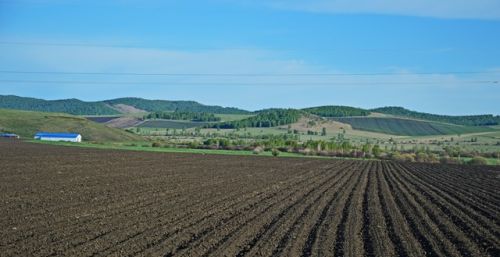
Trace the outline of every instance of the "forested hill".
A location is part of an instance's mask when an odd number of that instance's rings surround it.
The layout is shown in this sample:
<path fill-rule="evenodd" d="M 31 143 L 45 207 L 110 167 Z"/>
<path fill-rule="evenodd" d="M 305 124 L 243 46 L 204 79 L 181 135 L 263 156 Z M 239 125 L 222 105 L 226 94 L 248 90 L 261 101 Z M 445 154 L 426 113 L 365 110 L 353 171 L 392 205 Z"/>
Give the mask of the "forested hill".
<path fill-rule="evenodd" d="M 302 109 L 303 110 L 309 113 L 317 115 L 323 117 L 345 117 L 362 116 L 366 116 L 370 115 L 370 111 L 363 109 L 354 107 L 344 106 L 320 106 L 318 107 L 314 107 Z"/>
<path fill-rule="evenodd" d="M 373 109 L 370 111 L 374 112 L 392 115 L 411 118 L 434 121 L 449 123 L 460 125 L 475 126 L 483 126 L 496 125 L 500 124 L 500 116 L 488 115 L 479 115 L 459 116 L 439 115 L 420 112 L 413 111 L 406 109 L 402 107 L 384 107 L 380 108 Z"/>
<path fill-rule="evenodd" d="M 128 105 L 140 109 L 151 112 L 171 111 L 190 112 L 200 112 L 222 114 L 246 114 L 250 112 L 241 109 L 230 107 L 213 106 L 205 105 L 199 103 L 194 101 L 179 101 L 157 100 L 150 100 L 139 98 L 135 98 L 131 97 L 129 98 L 120 98 L 111 100 L 103 101 L 106 103 L 111 105 L 122 104 Z"/>
<path fill-rule="evenodd" d="M 48 112 L 53 112 L 66 113 L 76 115 L 116 115 L 121 113 L 113 106 L 121 104 L 131 106 L 143 110 L 151 112 L 171 111 L 194 112 L 198 112 L 222 114 L 245 114 L 250 112 L 231 107 L 211 106 L 205 105 L 192 101 L 178 101 L 156 100 L 150 100 L 138 98 L 122 98 L 97 102 L 87 102 L 76 99 L 48 100 L 26 97 L 22 97 L 11 95 L 4 96 L 0 95 L 0 108 Z"/>
<path fill-rule="evenodd" d="M 268 109 L 257 112 L 257 115 L 245 119 L 220 123 L 213 125 L 213 127 L 221 128 L 226 129 L 230 129 L 252 127 L 272 127 L 284 125 L 294 123 L 299 120 L 303 113 L 302 111 L 294 109 Z"/>
<path fill-rule="evenodd" d="M 152 112 L 202 113 L 213 114 L 249 114 L 252 112 L 232 107 L 226 107 L 210 105 L 206 105 L 193 101 L 150 100 L 146 99 L 131 97 L 94 102 L 87 102 L 76 99 L 48 100 L 10 95 L 0 95 L 0 108 L 34 111 L 66 113 L 76 115 L 117 115 L 127 112 L 122 110 L 127 108 Z M 455 116 L 431 114 L 413 111 L 400 107 L 385 107 L 368 110 L 359 108 L 344 106 L 331 106 L 307 107 L 301 110 L 283 109 L 271 109 L 253 112 L 256 116 L 243 120 L 239 123 L 224 123 L 223 126 L 234 127 L 262 126 L 263 127 L 287 124 L 298 119 L 300 113 L 309 113 L 324 117 L 329 117 L 333 118 L 367 116 L 374 112 L 408 118 L 470 126 L 487 126 L 500 124 L 500 116 L 488 115 Z"/>
<path fill-rule="evenodd" d="M 13 109 L 33 111 L 66 113 L 76 115 L 112 115 L 119 114 L 119 112 L 102 102 L 86 102 L 76 99 L 52 100 L 47 100 L 9 95 L 5 96 L 0 95 L 0 108 L 9 109 Z"/>

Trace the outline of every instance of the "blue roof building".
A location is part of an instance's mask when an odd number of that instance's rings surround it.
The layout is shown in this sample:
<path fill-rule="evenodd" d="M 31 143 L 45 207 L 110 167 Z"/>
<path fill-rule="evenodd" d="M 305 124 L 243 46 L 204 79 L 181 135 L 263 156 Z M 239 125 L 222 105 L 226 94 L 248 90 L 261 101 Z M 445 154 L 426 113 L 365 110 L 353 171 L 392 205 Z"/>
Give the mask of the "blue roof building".
<path fill-rule="evenodd" d="M 7 138 L 18 138 L 20 137 L 16 134 L 10 133 L 0 133 L 0 137 Z"/>
<path fill-rule="evenodd" d="M 81 142 L 82 138 L 83 137 L 79 134 L 73 133 L 61 133 L 43 132 L 39 132 L 35 134 L 34 139 L 38 140 L 53 141 L 57 141 L 76 142 Z"/>

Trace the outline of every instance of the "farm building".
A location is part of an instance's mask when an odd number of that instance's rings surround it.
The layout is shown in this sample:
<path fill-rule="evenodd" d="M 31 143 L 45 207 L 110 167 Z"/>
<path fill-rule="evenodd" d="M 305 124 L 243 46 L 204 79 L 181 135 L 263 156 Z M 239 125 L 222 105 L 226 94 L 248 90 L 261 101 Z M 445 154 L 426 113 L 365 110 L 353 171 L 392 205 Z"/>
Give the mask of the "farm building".
<path fill-rule="evenodd" d="M 39 132 L 35 134 L 34 139 L 38 140 L 53 141 L 58 141 L 77 142 L 81 142 L 82 138 L 83 137 L 79 134 L 71 133 L 59 133 L 43 132 Z"/>
<path fill-rule="evenodd" d="M 14 138 L 18 139 L 20 137 L 16 134 L 8 133 L 0 133 L 0 137 L 5 138 Z"/>

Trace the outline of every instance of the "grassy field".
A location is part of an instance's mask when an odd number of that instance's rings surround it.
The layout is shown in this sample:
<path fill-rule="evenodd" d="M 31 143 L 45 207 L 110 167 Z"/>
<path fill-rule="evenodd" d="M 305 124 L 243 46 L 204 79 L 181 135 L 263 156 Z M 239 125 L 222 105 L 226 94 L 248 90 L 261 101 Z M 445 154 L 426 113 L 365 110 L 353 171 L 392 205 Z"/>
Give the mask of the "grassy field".
<path fill-rule="evenodd" d="M 490 158 L 486 158 L 487 162 L 487 165 L 500 165 L 500 159 Z M 467 162 L 471 160 L 473 158 L 463 157 L 462 156 L 461 160 Z"/>
<path fill-rule="evenodd" d="M 122 142 L 121 143 L 115 142 L 98 143 L 86 142 L 77 143 L 67 142 L 57 142 L 33 140 L 27 140 L 27 142 L 41 144 L 57 145 L 61 146 L 106 149 L 130 151 L 160 152 L 167 153 L 178 153 L 201 154 L 203 155 L 207 154 L 218 155 L 255 156 L 254 151 L 242 150 L 224 150 L 202 149 L 179 148 L 167 147 L 152 147 L 150 142 L 143 141 L 143 142 L 133 142 L 128 143 Z M 330 157 L 311 155 L 305 155 L 296 153 L 280 152 L 279 157 L 306 158 L 333 159 L 358 160 L 375 160 L 366 158 L 365 159 L 344 157 Z M 487 165 L 500 165 L 500 160 L 495 158 L 487 158 Z M 269 151 L 264 151 L 257 155 L 262 156 L 272 157 L 272 153 Z M 467 162 L 472 159 L 471 158 L 463 157 L 459 160 Z"/>
<path fill-rule="evenodd" d="M 310 135 L 302 131 L 298 134 L 299 140 L 303 142 L 309 140 L 321 140 L 325 141 L 334 140 L 341 134 L 354 145 L 362 145 L 368 142 L 374 144 L 378 144 L 384 149 L 391 149 L 395 148 L 404 150 L 411 150 L 417 148 L 429 148 L 430 150 L 441 151 L 447 146 L 458 146 L 468 151 L 485 152 L 500 152 L 500 130 L 495 130 L 487 132 L 481 132 L 457 135 L 458 134 L 445 135 L 411 136 L 399 136 L 348 128 L 342 129 L 327 126 L 327 133 L 324 137 L 320 133 L 316 135 Z M 217 137 L 226 138 L 233 134 L 240 135 L 242 139 L 251 141 L 258 140 L 263 136 L 268 135 L 284 135 L 289 133 L 285 125 L 281 127 L 261 128 L 227 129 L 206 129 L 202 128 L 199 135 L 193 137 L 194 128 L 190 128 L 185 130 L 189 135 L 185 136 L 181 136 L 178 131 L 176 136 L 172 135 L 173 131 L 170 129 L 166 137 L 167 129 L 163 128 L 149 128 L 141 127 L 139 134 L 150 137 L 155 140 L 165 140 L 174 143 L 188 143 L 194 141 L 201 142 L 206 139 L 207 135 L 217 135 Z"/>
<path fill-rule="evenodd" d="M 82 134 L 83 140 L 98 141 L 142 141 L 142 137 L 127 132 L 119 129 L 110 128 L 103 125 L 88 120 L 82 117 L 66 114 L 39 112 L 12 110 L 0 109 L 0 130 L 15 133 L 26 138 L 32 138 L 36 132 L 40 131 L 53 132 L 73 132 Z"/>
<path fill-rule="evenodd" d="M 206 154 L 229 155 L 239 155 L 244 156 L 255 155 L 253 151 L 241 150 L 223 150 L 201 149 L 180 148 L 162 147 L 151 147 L 151 142 L 133 143 L 94 143 L 84 142 L 80 143 L 64 142 L 57 142 L 33 140 L 28 140 L 27 142 L 33 143 L 54 145 L 78 147 L 90 148 L 122 150 L 155 152 L 176 153 Z M 306 156 L 301 154 L 284 152 L 280 152 L 279 157 L 290 157 L 313 158 L 332 158 L 334 157 L 312 156 Z M 265 151 L 257 155 L 259 156 L 272 156 L 271 152 Z M 337 159 L 351 159 L 349 158 L 334 158 Z"/>
<path fill-rule="evenodd" d="M 197 127 L 202 127 L 212 123 L 204 122 L 197 122 L 181 120 L 147 120 L 139 125 L 138 127 L 144 128 L 148 128 L 177 129 L 185 129 Z"/>
<path fill-rule="evenodd" d="M 457 135 L 447 135 L 423 136 L 403 137 L 395 139 L 394 141 L 400 144 L 403 142 L 413 142 L 413 145 L 424 145 L 431 146 L 431 149 L 440 148 L 444 146 L 459 146 L 465 149 L 477 151 L 482 152 L 500 152 L 500 129 L 495 131 L 465 134 L 459 136 Z M 439 147 L 434 144 L 438 142 L 442 145 Z"/>
<path fill-rule="evenodd" d="M 441 123 L 398 118 L 374 117 L 359 117 L 354 118 L 335 118 L 334 120 L 351 125 L 353 129 L 356 129 L 402 136 L 417 136 L 461 134 L 482 132 L 493 131 L 493 129 L 488 127 L 482 127 L 464 126 Z"/>

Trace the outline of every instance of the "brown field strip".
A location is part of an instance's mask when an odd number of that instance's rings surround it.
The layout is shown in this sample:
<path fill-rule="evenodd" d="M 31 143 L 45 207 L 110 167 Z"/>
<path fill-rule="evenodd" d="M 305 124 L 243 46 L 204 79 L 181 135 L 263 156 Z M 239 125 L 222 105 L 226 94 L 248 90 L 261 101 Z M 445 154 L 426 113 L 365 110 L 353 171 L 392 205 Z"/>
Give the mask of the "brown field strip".
<path fill-rule="evenodd" d="M 0 140 L 0 256 L 354 256 L 500 256 L 500 168 L 390 162 L 211 155 L 172 154 L 88 149 L 25 143 L 11 140 Z"/>

